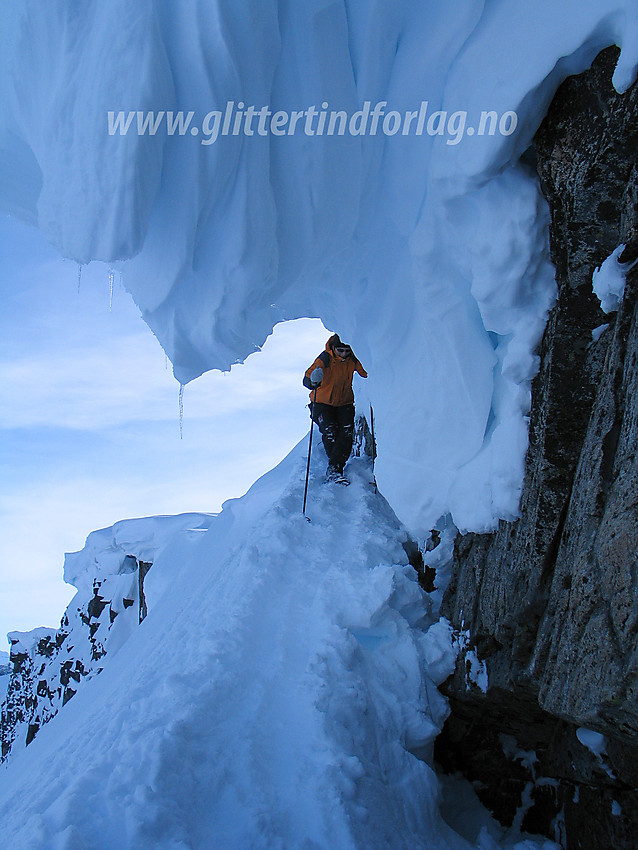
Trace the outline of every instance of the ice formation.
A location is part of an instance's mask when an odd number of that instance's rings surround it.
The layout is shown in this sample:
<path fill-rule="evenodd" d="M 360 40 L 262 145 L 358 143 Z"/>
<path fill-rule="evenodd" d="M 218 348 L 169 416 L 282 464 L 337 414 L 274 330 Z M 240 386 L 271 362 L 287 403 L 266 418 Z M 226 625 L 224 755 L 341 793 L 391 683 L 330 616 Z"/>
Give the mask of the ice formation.
<path fill-rule="evenodd" d="M 631 0 L 537 0 L 526 4 L 475 0 L 416 2 L 226 0 L 48 3 L 21 0 L 0 9 L 0 203 L 3 210 L 37 224 L 62 253 L 81 264 L 100 258 L 119 270 L 183 384 L 212 368 L 224 369 L 259 348 L 277 321 L 315 315 L 352 344 L 369 373 L 378 448 L 375 478 L 393 509 L 369 486 L 369 470 L 357 460 L 349 490 L 313 489 L 310 525 L 300 515 L 303 460 L 301 448 L 221 514 L 192 546 L 168 546 L 149 575 L 154 608 L 116 656 L 15 761 L 1 783 L 0 824 L 14 846 L 97 846 L 174 847 L 236 847 L 467 847 L 439 817 L 428 747 L 446 712 L 434 685 L 451 667 L 450 635 L 443 623 L 427 628 L 423 598 L 399 543 L 407 533 L 423 535 L 445 514 L 461 529 L 485 530 L 517 513 L 527 439 L 526 421 L 537 346 L 554 294 L 554 274 L 547 256 L 547 210 L 526 152 L 556 88 L 565 77 L 585 69 L 600 50 L 614 43 L 622 48 L 613 81 L 620 91 L 632 84 L 638 63 L 638 12 Z M 404 114 L 427 102 L 430 114 L 467 115 L 463 135 L 222 135 L 208 146 L 195 133 L 108 134 L 108 111 L 209 113 L 239 103 L 289 112 L 323 104 L 353 114 L 369 101 Z M 484 111 L 518 116 L 513 133 L 471 134 Z"/>
<path fill-rule="evenodd" d="M 126 269 L 126 284 L 172 360 L 177 379 L 184 383 L 210 368 L 226 368 L 261 345 L 276 321 L 314 315 L 347 337 L 370 372 L 379 446 L 378 481 L 400 517 L 416 530 L 425 531 L 448 510 L 460 528 L 482 529 L 516 513 L 526 444 L 525 418 L 536 361 L 533 353 L 554 295 L 553 272 L 546 255 L 546 212 L 535 178 L 519 163 L 560 80 L 587 67 L 599 50 L 614 43 L 623 47 L 613 81 L 621 91 L 633 81 L 638 60 L 638 12 L 630 0 L 566 0 L 559 8 L 548 0 L 522 4 L 462 0 L 451 15 L 446 0 L 427 3 L 403 0 L 380 4 L 209 0 L 191 3 L 127 2 L 40 5 L 24 1 L 1 9 L 3 208 L 37 224 L 62 253 L 83 263 L 98 257 Z M 108 135 L 108 111 L 194 112 L 194 122 L 230 103 L 290 111 L 324 104 L 353 113 L 367 101 L 403 112 L 428 104 L 429 113 L 467 111 L 467 125 L 475 129 L 482 111 L 518 114 L 516 131 L 507 135 L 442 135 L 222 136 L 207 147 L 193 134 Z"/>

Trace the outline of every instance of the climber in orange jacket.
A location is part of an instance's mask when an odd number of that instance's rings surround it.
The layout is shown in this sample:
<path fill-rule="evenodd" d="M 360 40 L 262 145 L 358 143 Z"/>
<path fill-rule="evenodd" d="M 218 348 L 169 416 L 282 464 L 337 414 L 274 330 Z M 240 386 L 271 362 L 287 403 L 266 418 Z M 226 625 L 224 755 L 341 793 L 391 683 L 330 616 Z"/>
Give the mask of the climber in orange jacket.
<path fill-rule="evenodd" d="M 366 378 L 367 374 L 359 360 L 355 356 L 350 346 L 342 342 L 336 333 L 327 340 L 325 349 L 305 372 L 303 383 L 311 392 L 311 417 L 318 424 L 328 459 L 327 478 L 332 481 L 344 480 L 343 470 L 352 450 L 354 427 L 354 394 L 351 386 L 355 370 L 361 377 Z"/>

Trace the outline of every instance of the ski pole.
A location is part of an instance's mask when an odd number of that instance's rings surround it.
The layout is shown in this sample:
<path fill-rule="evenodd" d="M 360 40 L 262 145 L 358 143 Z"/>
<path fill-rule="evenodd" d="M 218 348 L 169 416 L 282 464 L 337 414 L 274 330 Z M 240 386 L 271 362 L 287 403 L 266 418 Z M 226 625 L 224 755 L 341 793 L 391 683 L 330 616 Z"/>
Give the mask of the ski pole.
<path fill-rule="evenodd" d="M 374 431 L 374 416 L 373 411 L 372 404 L 370 404 L 370 422 L 372 445 L 372 469 L 374 485 L 374 490 L 376 494 L 378 491 L 376 481 L 374 474 L 374 468 L 376 457 L 376 443 Z"/>
<path fill-rule="evenodd" d="M 308 456 L 306 473 L 304 495 L 302 513 L 309 520 L 305 513 L 306 507 L 308 485 L 310 464 L 312 443 L 314 420 L 313 413 L 314 415 L 314 407 L 316 399 L 316 393 L 317 389 L 315 386 L 311 408 L 311 424 L 309 444 Z"/>

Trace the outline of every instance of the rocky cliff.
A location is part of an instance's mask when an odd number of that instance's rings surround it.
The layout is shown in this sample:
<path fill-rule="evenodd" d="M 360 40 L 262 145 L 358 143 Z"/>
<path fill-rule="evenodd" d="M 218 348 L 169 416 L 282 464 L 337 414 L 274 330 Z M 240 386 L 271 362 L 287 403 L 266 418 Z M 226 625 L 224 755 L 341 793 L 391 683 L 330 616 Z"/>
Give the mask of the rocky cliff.
<path fill-rule="evenodd" d="M 558 297 L 542 341 L 540 371 L 534 383 L 526 473 L 520 518 L 492 534 L 460 536 L 456 543 L 452 581 L 444 598 L 444 611 L 459 633 L 470 633 L 454 674 L 445 686 L 453 711 L 436 754 L 445 770 L 461 770 L 476 783 L 479 795 L 505 824 L 517 817 L 529 831 L 545 833 L 568 848 L 634 848 L 638 808 L 638 495 L 638 315 L 638 266 L 627 274 L 625 294 L 617 312 L 606 316 L 592 290 L 592 272 L 623 242 L 626 246 L 620 260 L 628 261 L 638 256 L 638 85 L 620 96 L 610 84 L 618 49 L 601 52 L 589 71 L 567 80 L 560 88 L 525 160 L 534 162 L 551 212 L 551 255 L 557 271 Z M 466 675 L 477 657 L 488 673 L 485 693 Z"/>

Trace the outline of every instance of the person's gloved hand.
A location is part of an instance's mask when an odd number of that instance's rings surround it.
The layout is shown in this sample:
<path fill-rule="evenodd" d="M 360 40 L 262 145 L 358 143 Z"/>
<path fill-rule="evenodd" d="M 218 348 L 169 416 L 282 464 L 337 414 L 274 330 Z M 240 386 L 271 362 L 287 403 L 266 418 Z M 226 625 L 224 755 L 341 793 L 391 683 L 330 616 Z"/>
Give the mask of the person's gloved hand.
<path fill-rule="evenodd" d="M 318 387 L 321 383 L 324 375 L 322 367 L 316 367 L 310 375 L 310 381 L 314 388 Z"/>

